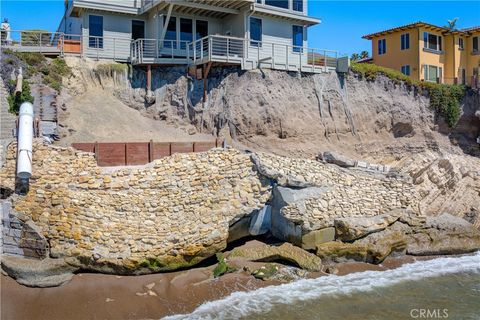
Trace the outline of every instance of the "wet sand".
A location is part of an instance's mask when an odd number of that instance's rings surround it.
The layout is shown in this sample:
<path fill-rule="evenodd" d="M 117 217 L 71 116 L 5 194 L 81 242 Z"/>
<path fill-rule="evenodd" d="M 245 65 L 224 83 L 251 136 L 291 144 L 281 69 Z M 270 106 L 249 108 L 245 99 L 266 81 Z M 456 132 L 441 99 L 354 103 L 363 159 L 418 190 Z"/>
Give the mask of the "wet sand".
<path fill-rule="evenodd" d="M 228 274 L 216 279 L 211 278 L 213 266 L 169 273 L 138 276 L 120 276 L 86 273 L 75 275 L 72 281 L 60 287 L 50 288 L 31 288 L 20 285 L 14 280 L 5 275 L 1 276 L 1 320 L 34 319 L 64 320 L 105 319 L 158 319 L 164 316 L 181 313 L 189 313 L 204 302 L 220 299 L 236 291 L 250 291 L 264 286 L 280 284 L 275 282 L 259 280 L 243 272 Z M 397 258 L 389 258 L 379 265 L 374 265 L 363 263 L 345 263 L 336 265 L 339 275 L 370 270 L 383 270 L 396 268 L 405 263 L 434 258 L 432 257 L 401 257 Z M 325 275 L 325 273 L 310 273 L 310 277 L 316 277 Z"/>

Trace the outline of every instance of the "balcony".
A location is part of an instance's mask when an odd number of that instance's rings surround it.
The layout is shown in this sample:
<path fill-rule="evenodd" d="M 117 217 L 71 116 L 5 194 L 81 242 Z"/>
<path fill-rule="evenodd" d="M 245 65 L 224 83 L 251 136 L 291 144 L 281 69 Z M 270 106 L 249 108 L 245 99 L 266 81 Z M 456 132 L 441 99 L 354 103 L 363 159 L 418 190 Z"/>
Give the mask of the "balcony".
<path fill-rule="evenodd" d="M 211 62 L 234 65 L 239 65 L 246 70 L 260 68 L 317 73 L 335 70 L 338 57 L 337 51 L 314 49 L 270 42 L 255 41 L 249 39 L 215 35 L 211 35 L 192 42 L 170 40 L 160 41 L 153 39 L 138 39 L 132 42 L 131 51 L 131 61 L 133 65 L 160 64 L 178 64 L 199 65 Z"/>

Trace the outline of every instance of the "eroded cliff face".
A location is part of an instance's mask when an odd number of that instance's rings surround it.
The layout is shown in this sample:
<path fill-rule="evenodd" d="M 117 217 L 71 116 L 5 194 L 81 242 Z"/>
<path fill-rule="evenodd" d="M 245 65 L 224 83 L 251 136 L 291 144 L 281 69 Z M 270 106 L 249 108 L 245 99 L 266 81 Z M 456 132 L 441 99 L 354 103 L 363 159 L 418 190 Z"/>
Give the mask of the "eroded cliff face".
<path fill-rule="evenodd" d="M 75 75 L 70 81 L 73 92 L 81 93 L 90 88 L 102 88 L 147 117 L 197 132 L 216 135 L 226 138 L 230 144 L 241 149 L 266 152 L 298 158 L 311 158 L 324 151 L 334 151 L 354 159 L 387 165 L 414 178 L 415 187 L 422 196 L 421 205 L 426 213 L 436 215 L 446 212 L 466 218 L 479 225 L 480 196 L 479 147 L 475 140 L 480 134 L 480 94 L 472 90 L 468 91 L 463 104 L 463 113 L 456 128 L 451 130 L 429 107 L 428 95 L 380 76 L 373 82 L 360 79 L 351 73 L 344 80 L 335 74 L 323 75 L 301 75 L 269 70 L 259 70 L 244 72 L 237 69 L 212 69 L 209 79 L 207 103 L 202 103 L 203 81 L 189 78 L 184 68 L 155 69 L 153 73 L 154 104 L 145 103 L 145 72 L 141 70 L 120 73 L 104 74 L 96 72 L 94 65 L 88 66 L 83 65 L 73 69 Z"/>

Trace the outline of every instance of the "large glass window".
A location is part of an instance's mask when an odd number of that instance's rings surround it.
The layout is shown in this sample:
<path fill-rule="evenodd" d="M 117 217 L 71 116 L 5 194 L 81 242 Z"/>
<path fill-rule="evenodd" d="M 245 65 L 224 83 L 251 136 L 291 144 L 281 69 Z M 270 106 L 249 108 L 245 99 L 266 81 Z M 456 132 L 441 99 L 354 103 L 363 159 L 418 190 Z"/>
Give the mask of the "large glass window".
<path fill-rule="evenodd" d="M 303 45 L 303 27 L 294 25 L 293 28 L 293 52 L 301 52 Z"/>
<path fill-rule="evenodd" d="M 424 32 L 424 48 L 437 51 L 441 51 L 442 49 L 442 37 L 437 35 Z"/>
<path fill-rule="evenodd" d="M 250 39 L 254 41 L 249 42 L 251 46 L 261 46 L 262 36 L 262 20 L 257 18 L 250 17 Z"/>
<path fill-rule="evenodd" d="M 198 20 L 196 20 L 196 40 L 200 39 L 207 36 L 208 34 L 208 21 Z"/>
<path fill-rule="evenodd" d="M 424 65 L 424 77 L 425 81 L 434 82 L 441 82 L 442 76 L 442 68 L 440 67 L 429 65 Z"/>
<path fill-rule="evenodd" d="M 303 12 L 303 0 L 293 0 L 293 10 L 296 11 Z"/>
<path fill-rule="evenodd" d="M 402 34 L 401 37 L 401 50 L 404 50 L 409 49 L 409 33 L 405 33 L 407 34 Z"/>
<path fill-rule="evenodd" d="M 193 24 L 192 19 L 181 18 L 180 21 L 180 34 L 181 46 L 180 44 L 181 49 L 186 49 L 186 43 L 182 41 L 192 42 L 193 40 Z"/>
<path fill-rule="evenodd" d="M 265 4 L 268 5 L 277 7 L 287 9 L 289 9 L 289 0 L 265 0 Z"/>
<path fill-rule="evenodd" d="M 410 76 L 410 65 L 405 65 L 401 67 L 401 72 L 405 75 Z"/>
<path fill-rule="evenodd" d="M 103 48 L 103 16 L 90 15 L 89 18 L 89 47 L 94 48 Z"/>
<path fill-rule="evenodd" d="M 168 48 L 172 47 L 176 49 L 177 47 L 177 41 L 176 43 L 177 38 L 176 21 L 176 17 L 170 17 L 170 19 L 168 23 L 167 30 L 165 34 L 164 43 L 164 47 Z M 166 16 L 164 16 L 164 24 L 166 20 Z"/>
<path fill-rule="evenodd" d="M 381 55 L 386 53 L 386 39 L 382 39 L 378 40 L 378 54 Z"/>

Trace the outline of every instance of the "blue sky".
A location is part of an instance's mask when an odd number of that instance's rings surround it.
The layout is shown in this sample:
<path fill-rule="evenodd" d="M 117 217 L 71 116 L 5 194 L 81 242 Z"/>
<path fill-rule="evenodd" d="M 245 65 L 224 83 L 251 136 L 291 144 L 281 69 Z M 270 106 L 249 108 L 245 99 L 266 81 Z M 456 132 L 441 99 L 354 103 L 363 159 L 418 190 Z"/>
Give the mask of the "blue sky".
<path fill-rule="evenodd" d="M 358 1 L 339 1 L 309 0 L 309 15 L 323 19 L 321 24 L 309 29 L 309 46 L 313 48 L 330 49 L 350 54 L 364 50 L 370 50 L 370 42 L 361 38 L 362 35 L 421 20 L 427 22 L 442 26 L 446 24 L 447 19 L 459 18 L 458 27 L 463 28 L 480 25 L 480 0 L 471 1 Z M 39 1 L 23 1 L 1 0 L 1 18 L 9 18 L 12 29 L 43 29 L 55 31 L 63 14 L 63 0 Z"/>

